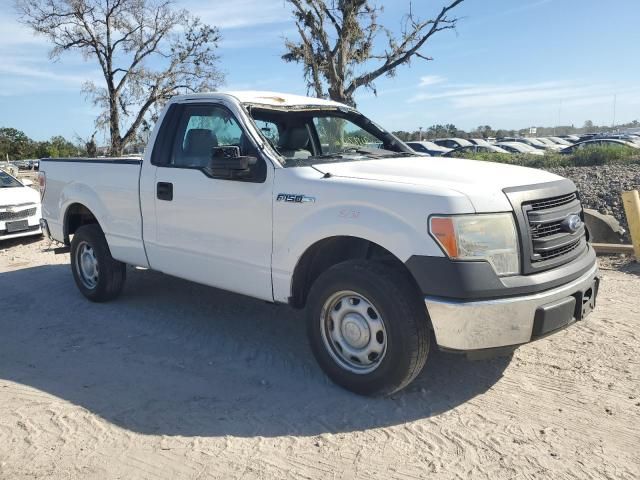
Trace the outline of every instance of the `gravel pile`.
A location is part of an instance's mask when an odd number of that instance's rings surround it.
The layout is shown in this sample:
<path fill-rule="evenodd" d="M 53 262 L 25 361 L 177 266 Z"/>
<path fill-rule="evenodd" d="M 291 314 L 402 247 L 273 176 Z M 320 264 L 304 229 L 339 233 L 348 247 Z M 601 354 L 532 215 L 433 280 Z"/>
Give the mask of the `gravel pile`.
<path fill-rule="evenodd" d="M 579 189 L 584 207 L 597 210 L 601 213 L 613 215 L 627 231 L 625 235 L 626 241 L 630 241 L 628 234 L 628 227 L 620 193 L 629 190 L 640 189 L 640 164 L 631 165 L 609 165 L 585 167 L 560 167 L 545 169 L 551 172 L 571 179 Z"/>

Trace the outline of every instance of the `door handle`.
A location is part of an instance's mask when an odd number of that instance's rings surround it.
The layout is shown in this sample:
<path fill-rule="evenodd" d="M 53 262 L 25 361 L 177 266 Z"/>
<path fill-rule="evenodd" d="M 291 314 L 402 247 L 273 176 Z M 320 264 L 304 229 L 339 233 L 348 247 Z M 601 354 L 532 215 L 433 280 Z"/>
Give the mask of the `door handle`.
<path fill-rule="evenodd" d="M 157 199 L 162 200 L 169 201 L 173 201 L 173 184 L 168 182 L 157 182 Z"/>

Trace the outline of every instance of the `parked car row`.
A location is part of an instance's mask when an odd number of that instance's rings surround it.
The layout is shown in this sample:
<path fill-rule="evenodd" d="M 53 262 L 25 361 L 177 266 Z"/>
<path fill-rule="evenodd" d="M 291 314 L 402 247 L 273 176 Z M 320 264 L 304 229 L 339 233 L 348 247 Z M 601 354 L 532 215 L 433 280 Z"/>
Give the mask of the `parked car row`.
<path fill-rule="evenodd" d="M 9 162 L 20 170 L 39 170 L 39 159 L 23 159 L 21 160 L 16 160 Z"/>
<path fill-rule="evenodd" d="M 623 146 L 640 149 L 640 135 L 630 134 L 611 134 L 601 133 L 599 134 L 571 135 L 543 137 L 503 137 L 496 139 L 466 139 L 453 137 L 449 138 L 436 139 L 432 141 L 410 141 L 405 143 L 416 152 L 432 156 L 458 157 L 468 153 L 493 153 L 542 155 L 546 152 L 552 152 L 564 154 L 571 154 L 582 148 L 597 146 Z"/>

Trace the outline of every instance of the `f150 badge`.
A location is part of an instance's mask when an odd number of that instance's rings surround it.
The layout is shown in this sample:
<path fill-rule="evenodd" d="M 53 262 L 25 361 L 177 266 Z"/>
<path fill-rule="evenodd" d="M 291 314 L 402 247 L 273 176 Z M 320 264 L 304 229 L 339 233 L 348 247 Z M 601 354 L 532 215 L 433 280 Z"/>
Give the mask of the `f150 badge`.
<path fill-rule="evenodd" d="M 301 194 L 297 194 L 279 193 L 276 198 L 276 201 L 282 202 L 295 203 L 315 203 L 315 198 Z"/>

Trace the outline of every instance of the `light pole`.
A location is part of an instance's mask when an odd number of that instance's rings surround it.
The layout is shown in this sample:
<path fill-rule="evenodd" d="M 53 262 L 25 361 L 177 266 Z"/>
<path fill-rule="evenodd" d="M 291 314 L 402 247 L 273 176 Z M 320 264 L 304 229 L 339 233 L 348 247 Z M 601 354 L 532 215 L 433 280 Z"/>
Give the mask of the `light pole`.
<path fill-rule="evenodd" d="M 423 127 L 419 127 L 419 141 L 422 141 L 422 131 Z"/>

